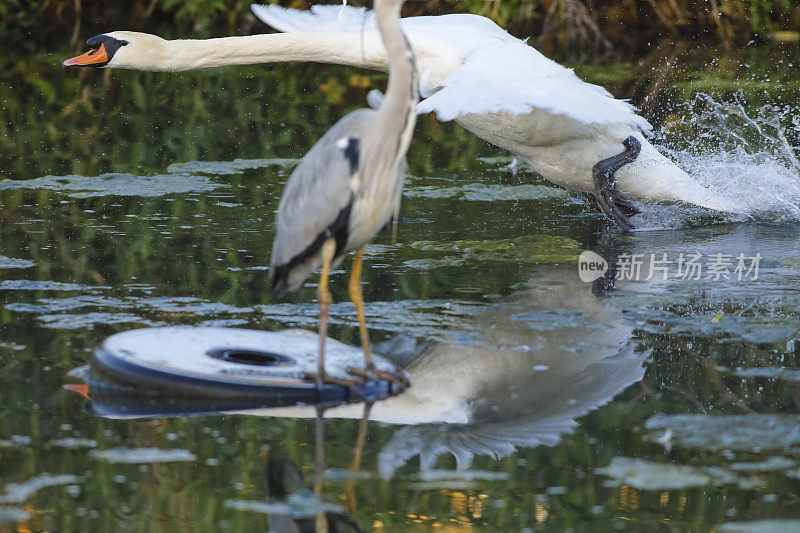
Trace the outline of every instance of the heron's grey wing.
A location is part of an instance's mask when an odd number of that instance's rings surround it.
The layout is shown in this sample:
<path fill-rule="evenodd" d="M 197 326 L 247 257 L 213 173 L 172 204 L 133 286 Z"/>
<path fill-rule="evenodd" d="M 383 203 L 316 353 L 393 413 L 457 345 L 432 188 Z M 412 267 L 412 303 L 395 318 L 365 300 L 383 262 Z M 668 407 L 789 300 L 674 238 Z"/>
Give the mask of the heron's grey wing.
<path fill-rule="evenodd" d="M 307 276 L 319 267 L 321 262 L 319 254 L 322 245 L 330 236 L 337 239 L 337 256 L 346 251 L 342 249 L 346 243 L 349 212 L 358 178 L 360 139 L 365 135 L 373 110 L 359 110 L 348 115 L 341 120 L 322 137 L 301 161 L 289 179 L 280 202 L 276 223 L 276 234 L 271 261 L 271 277 L 273 281 L 273 292 L 279 295 L 297 290 Z"/>

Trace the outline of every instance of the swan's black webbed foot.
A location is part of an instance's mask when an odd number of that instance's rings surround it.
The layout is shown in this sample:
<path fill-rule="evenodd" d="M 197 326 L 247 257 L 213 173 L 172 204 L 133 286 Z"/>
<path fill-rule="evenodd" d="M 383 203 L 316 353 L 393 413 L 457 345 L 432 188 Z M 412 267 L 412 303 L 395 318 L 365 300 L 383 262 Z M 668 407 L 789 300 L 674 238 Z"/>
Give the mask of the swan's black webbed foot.
<path fill-rule="evenodd" d="M 641 143 L 634 136 L 629 136 L 623 143 L 625 150 L 621 153 L 598 162 L 593 168 L 593 176 L 595 188 L 595 197 L 602 211 L 618 225 L 623 231 L 632 231 L 635 227 L 628 218 L 640 212 L 634 204 L 622 196 L 617 190 L 615 184 L 615 172 L 623 166 L 632 162 L 637 158 L 641 150 Z"/>

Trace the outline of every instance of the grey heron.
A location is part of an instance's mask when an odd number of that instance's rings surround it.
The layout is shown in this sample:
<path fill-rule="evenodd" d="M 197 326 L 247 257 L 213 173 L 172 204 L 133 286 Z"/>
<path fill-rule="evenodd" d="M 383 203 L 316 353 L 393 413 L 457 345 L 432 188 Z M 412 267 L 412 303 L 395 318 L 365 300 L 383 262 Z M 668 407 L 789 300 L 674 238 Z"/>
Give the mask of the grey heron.
<path fill-rule="evenodd" d="M 389 61 L 389 79 L 385 98 L 377 110 L 363 109 L 350 113 L 333 126 L 311 149 L 298 165 L 287 182 L 279 205 L 270 268 L 273 293 L 279 297 L 297 291 L 309 275 L 321 267 L 318 294 L 320 313 L 318 386 L 324 381 L 335 382 L 325 375 L 324 362 L 328 312 L 332 299 L 328 286 L 330 268 L 350 251 L 356 250 L 349 285 L 349 293 L 358 313 L 359 329 L 365 357 L 365 371 L 350 371 L 366 380 L 373 376 L 381 377 L 403 386 L 407 385 L 403 376 L 377 371 L 372 360 L 360 281 L 364 246 L 384 227 L 397 217 L 403 188 L 407 152 L 416 121 L 417 85 L 414 57 L 400 26 L 400 10 L 403 0 L 375 0 L 376 19 Z"/>

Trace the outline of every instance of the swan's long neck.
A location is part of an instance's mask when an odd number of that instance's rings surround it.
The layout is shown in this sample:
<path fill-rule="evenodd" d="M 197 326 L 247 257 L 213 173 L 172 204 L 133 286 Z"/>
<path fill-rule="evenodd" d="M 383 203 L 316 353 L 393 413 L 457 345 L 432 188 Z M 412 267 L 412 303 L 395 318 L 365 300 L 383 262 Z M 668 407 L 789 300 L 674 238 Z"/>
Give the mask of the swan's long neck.
<path fill-rule="evenodd" d="M 118 67 L 158 71 L 181 71 L 224 66 L 297 61 L 342 64 L 386 71 L 388 65 L 383 47 L 375 34 L 360 35 L 356 33 L 279 33 L 197 40 L 161 40 L 157 45 L 149 46 L 147 50 L 137 54 Z"/>
<path fill-rule="evenodd" d="M 389 79 L 385 98 L 378 111 L 379 122 L 388 130 L 400 136 L 401 145 L 397 150 L 405 155 L 415 121 L 415 107 L 418 100 L 417 76 L 414 55 L 409 42 L 402 31 L 400 23 L 400 11 L 402 2 L 395 0 L 375 0 L 376 21 L 385 47 L 389 65 Z"/>

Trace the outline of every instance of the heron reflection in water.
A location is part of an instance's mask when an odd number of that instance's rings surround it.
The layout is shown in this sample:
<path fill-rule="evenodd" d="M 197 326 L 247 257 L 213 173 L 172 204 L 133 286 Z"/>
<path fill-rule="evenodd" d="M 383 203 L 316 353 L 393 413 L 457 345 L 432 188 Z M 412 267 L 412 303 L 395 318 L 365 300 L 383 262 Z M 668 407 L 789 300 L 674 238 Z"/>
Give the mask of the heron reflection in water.
<path fill-rule="evenodd" d="M 367 403 L 364 407 L 351 462 L 348 468 L 352 475 L 345 485 L 345 500 L 347 504 L 347 513 L 335 506 L 324 506 L 322 498 L 326 471 L 323 409 L 317 406 L 315 427 L 316 439 L 316 453 L 313 492 L 315 500 L 322 509 L 312 515 L 304 514 L 293 516 L 291 512 L 278 512 L 269 514 L 269 531 L 277 533 L 358 533 L 363 532 L 354 519 L 356 511 L 355 500 L 355 473 L 359 470 L 362 453 L 366 439 L 366 430 L 371 404 Z M 291 503 L 294 498 L 306 499 L 309 491 L 300 469 L 292 462 L 283 458 L 271 458 L 267 465 L 267 490 L 269 501 L 279 503 Z"/>

